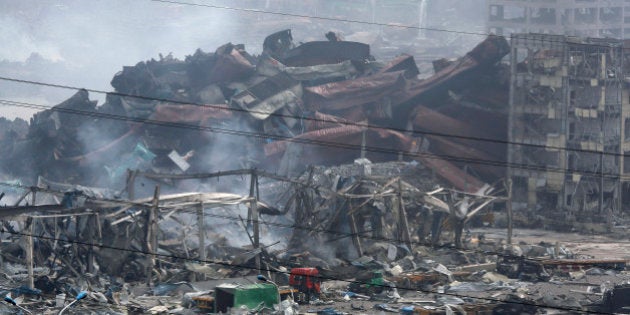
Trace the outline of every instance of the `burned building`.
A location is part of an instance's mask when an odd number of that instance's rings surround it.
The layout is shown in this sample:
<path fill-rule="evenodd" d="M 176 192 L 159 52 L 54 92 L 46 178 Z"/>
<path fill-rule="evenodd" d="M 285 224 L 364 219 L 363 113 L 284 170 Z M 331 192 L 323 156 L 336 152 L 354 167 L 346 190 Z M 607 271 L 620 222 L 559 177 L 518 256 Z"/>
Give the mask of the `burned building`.
<path fill-rule="evenodd" d="M 629 170 L 623 157 L 627 150 L 626 133 L 626 117 L 630 117 L 630 105 L 628 101 L 628 90 L 624 82 L 623 62 L 624 58 L 623 41 L 608 39 L 581 39 L 560 35 L 528 34 L 516 34 L 511 36 L 511 81 L 508 160 L 510 165 L 509 173 L 514 185 L 514 201 L 517 206 L 528 209 L 535 213 L 567 222 L 582 221 L 611 223 L 613 216 L 623 213 L 622 200 L 628 189 L 626 174 Z"/>
<path fill-rule="evenodd" d="M 630 3 L 622 0 L 555 0 L 547 1 L 527 0 L 523 1 L 503 0 L 489 0 L 488 5 L 488 14 L 487 25 L 488 31 L 500 35 L 508 35 L 512 33 L 525 33 L 529 32 L 588 37 L 600 37 L 627 38 L 630 34 Z"/>

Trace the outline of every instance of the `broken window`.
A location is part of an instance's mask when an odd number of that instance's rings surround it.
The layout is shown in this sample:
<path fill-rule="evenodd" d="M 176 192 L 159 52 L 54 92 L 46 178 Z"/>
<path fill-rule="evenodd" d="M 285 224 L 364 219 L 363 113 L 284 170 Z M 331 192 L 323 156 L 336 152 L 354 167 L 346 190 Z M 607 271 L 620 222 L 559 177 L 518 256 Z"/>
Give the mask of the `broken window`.
<path fill-rule="evenodd" d="M 571 9 L 566 9 L 562 12 L 561 17 L 561 24 L 564 25 L 570 24 Z"/>
<path fill-rule="evenodd" d="M 596 22 L 597 16 L 597 8 L 579 8 L 574 10 L 574 19 L 576 24 L 592 24 Z"/>
<path fill-rule="evenodd" d="M 620 7 L 602 7 L 604 8 L 600 8 L 600 21 L 604 24 L 616 24 L 621 22 L 622 18 L 622 8 Z"/>
<path fill-rule="evenodd" d="M 503 6 L 503 21 L 520 22 L 525 22 L 526 20 L 526 8 L 524 7 L 512 6 Z"/>
<path fill-rule="evenodd" d="M 538 24 L 551 25 L 556 24 L 556 10 L 553 8 L 530 8 L 530 22 Z"/>
<path fill-rule="evenodd" d="M 497 5 L 490 5 L 489 12 L 489 20 L 492 21 L 500 21 L 504 19 L 504 15 L 503 6 Z"/>

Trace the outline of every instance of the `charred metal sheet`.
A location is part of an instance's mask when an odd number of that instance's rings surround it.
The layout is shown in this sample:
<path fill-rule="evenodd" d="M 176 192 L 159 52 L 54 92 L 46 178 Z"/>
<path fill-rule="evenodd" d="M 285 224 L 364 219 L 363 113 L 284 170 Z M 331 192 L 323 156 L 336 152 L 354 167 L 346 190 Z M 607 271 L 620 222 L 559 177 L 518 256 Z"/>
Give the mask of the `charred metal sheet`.
<path fill-rule="evenodd" d="M 432 151 L 443 153 L 453 156 L 464 158 L 471 158 L 478 159 L 486 161 L 491 161 L 494 159 L 490 155 L 473 147 L 464 146 L 460 144 L 450 141 L 443 137 L 435 136 L 427 136 L 427 138 L 431 140 L 431 147 Z"/>
<path fill-rule="evenodd" d="M 428 92 L 439 93 L 448 91 L 449 87 L 455 84 L 454 80 L 466 74 L 469 74 L 472 70 L 498 62 L 502 58 L 509 53 L 509 45 L 504 37 L 496 36 L 489 36 L 465 56 L 450 64 L 426 80 L 422 80 L 412 81 L 409 88 L 396 94 L 394 98 L 394 104 L 401 104 L 416 101 L 425 96 Z"/>
<path fill-rule="evenodd" d="M 391 93 L 405 88 L 406 82 L 404 75 L 404 71 L 398 71 L 394 72 L 382 73 L 366 77 L 305 88 L 305 103 L 314 109 L 338 110 L 369 103 L 378 102 Z"/>
<path fill-rule="evenodd" d="M 29 213 L 44 212 L 59 212 L 67 208 L 62 205 L 39 205 L 37 206 L 26 206 L 4 207 L 0 207 L 0 218 L 7 218 Z"/>
<path fill-rule="evenodd" d="M 266 37 L 263 43 L 263 51 L 275 57 L 281 57 L 293 47 L 293 40 L 290 29 L 286 29 L 272 34 Z"/>
<path fill-rule="evenodd" d="M 468 52 L 467 55 L 471 57 L 475 60 L 482 65 L 487 64 L 491 64 L 495 63 L 505 56 L 510 52 L 510 47 L 507 41 L 504 36 L 500 36 L 490 35 L 488 38 Z"/>
<path fill-rule="evenodd" d="M 482 105 L 487 108 L 505 108 L 506 104 L 509 104 L 509 93 L 505 92 L 507 88 L 503 88 L 502 86 L 498 86 L 493 88 L 487 87 L 483 87 L 479 89 L 476 89 L 474 93 L 470 93 L 466 96 L 474 103 Z M 501 118 L 504 119 L 506 123 L 508 118 Z M 497 122 L 503 122 L 502 120 Z M 497 114 L 496 112 L 493 113 Z"/>
<path fill-rule="evenodd" d="M 140 62 L 134 66 L 125 66 L 122 71 L 116 74 L 111 81 L 111 85 L 119 92 L 126 94 L 141 95 L 145 97 L 163 97 L 165 92 L 170 93 L 179 89 L 184 89 L 191 85 L 192 80 L 189 75 L 186 63 L 173 57 L 170 54 L 166 56 L 160 56 L 159 60 L 152 59 L 145 62 Z M 211 61 L 213 61 L 214 56 L 204 54 L 200 51 L 194 55 L 206 57 Z"/>
<path fill-rule="evenodd" d="M 340 126 L 346 124 L 357 124 L 352 121 L 333 115 L 323 113 L 319 112 L 314 113 L 313 119 L 306 121 L 306 127 L 307 131 L 311 131 L 328 128 Z"/>
<path fill-rule="evenodd" d="M 474 194 L 484 194 L 490 187 L 489 185 L 463 171 L 451 163 L 437 157 L 420 156 L 419 158 L 424 165 L 433 170 L 441 177 L 451 184 L 457 189 L 466 192 Z"/>
<path fill-rule="evenodd" d="M 624 270 L 626 267 L 628 261 L 624 259 L 560 259 L 556 260 L 545 260 L 541 261 L 541 264 L 550 269 L 559 269 L 568 271 L 581 270 L 585 268 L 585 267 L 590 268 L 595 267 L 603 269 L 607 269 Z"/>
<path fill-rule="evenodd" d="M 211 120 L 221 120 L 231 118 L 233 113 L 227 105 L 214 105 L 210 106 L 190 105 L 165 104 L 161 104 L 156 107 L 154 112 L 149 119 L 156 121 L 163 122 L 192 123 L 203 124 Z"/>
<path fill-rule="evenodd" d="M 444 137 L 434 136 L 426 136 L 431 142 L 431 151 L 437 154 L 443 154 L 459 158 L 468 159 L 474 159 L 482 161 L 495 161 L 501 163 L 496 158 L 484 151 L 480 150 L 473 146 L 467 146 L 451 141 Z M 505 168 L 501 167 L 485 165 L 478 165 L 477 164 L 470 166 L 472 167 L 484 175 L 493 179 L 497 179 L 505 175 Z"/>
<path fill-rule="evenodd" d="M 330 139 L 335 139 L 335 143 L 337 139 L 350 135 L 354 135 L 359 134 L 365 129 L 357 126 L 340 126 L 338 127 L 326 128 L 304 133 L 295 137 L 294 139 L 304 139 L 311 140 L 326 141 Z M 270 156 L 278 154 L 283 152 L 286 150 L 287 144 L 292 141 L 277 141 L 265 145 L 264 151 L 266 156 Z"/>
<path fill-rule="evenodd" d="M 379 148 L 387 151 L 391 151 L 390 155 L 396 154 L 397 151 L 407 152 L 415 150 L 416 140 L 401 133 L 387 129 L 357 126 L 342 125 L 341 126 L 311 131 L 295 137 L 297 144 L 302 140 L 313 140 L 320 141 L 324 143 L 337 143 L 342 146 L 342 149 L 358 151 L 361 140 L 361 133 L 366 130 L 366 143 L 379 143 Z M 265 156 L 273 156 L 282 153 L 287 148 L 287 144 L 293 141 L 277 141 L 265 145 Z M 332 148 L 320 146 L 314 146 L 314 148 L 319 148 L 318 151 L 330 151 Z M 353 146 L 349 148 L 345 148 L 345 146 Z"/>
<path fill-rule="evenodd" d="M 454 60 L 452 60 L 444 58 L 439 58 L 441 59 L 434 60 L 432 63 L 435 74 L 436 73 L 440 72 L 440 71 L 454 63 Z"/>
<path fill-rule="evenodd" d="M 128 116 L 141 118 L 145 118 L 151 115 L 155 107 L 159 102 L 155 100 L 149 100 L 137 98 L 129 97 L 121 97 L 120 100 L 123 109 L 124 109 Z"/>
<path fill-rule="evenodd" d="M 282 72 L 272 77 L 268 78 L 263 81 L 232 97 L 232 101 L 250 113 L 254 118 L 262 120 L 278 110 L 292 103 L 301 103 L 302 87 L 299 82 L 291 78 L 288 74 Z"/>
<path fill-rule="evenodd" d="M 82 89 L 77 92 L 69 98 L 53 108 L 60 110 L 47 110 L 34 114 L 30 128 L 30 133 L 44 132 L 47 136 L 53 136 L 58 133 L 71 132 L 80 126 L 84 121 L 79 113 L 75 113 L 72 111 L 89 112 L 95 112 L 97 103 L 98 102 L 89 100 L 89 93 Z"/>
<path fill-rule="evenodd" d="M 367 121 L 369 117 L 368 114 L 368 106 L 356 106 L 345 109 L 336 111 L 330 111 L 330 113 L 342 118 L 346 120 L 356 122 Z"/>
<path fill-rule="evenodd" d="M 415 130 L 422 130 L 440 134 L 455 135 L 466 137 L 472 137 L 488 139 L 493 139 L 493 135 L 486 133 L 483 129 L 445 115 L 421 105 L 418 105 L 413 116 L 413 125 Z M 453 139 L 454 141 L 458 141 L 458 139 Z"/>
<path fill-rule="evenodd" d="M 495 110 L 458 104 L 451 104 L 441 107 L 437 110 L 442 114 L 462 122 L 477 126 L 488 136 L 492 135 L 492 139 L 507 140 L 507 122 L 508 120 L 507 113 Z M 488 94 L 484 91 L 478 94 L 484 93 L 488 99 L 493 97 L 502 98 L 505 94 L 507 97 L 507 93 L 501 93 L 498 91 L 493 91 Z"/>
<path fill-rule="evenodd" d="M 234 45 L 230 43 L 219 47 L 216 51 L 216 59 L 209 78 L 209 83 L 222 82 L 230 82 L 235 81 L 249 77 L 255 70 L 255 66 L 246 57 L 247 54 L 242 46 L 243 45 Z"/>
<path fill-rule="evenodd" d="M 603 311 L 613 313 L 623 313 L 627 314 L 630 307 L 630 284 L 625 284 L 615 285 L 614 287 L 604 292 L 602 301 L 602 305 Z"/>
<path fill-rule="evenodd" d="M 538 261 L 524 258 L 526 257 L 512 256 L 503 256 L 502 259 L 498 260 L 496 264 L 497 272 L 513 279 L 522 279 L 528 281 L 547 281 L 552 277 L 545 268 L 545 266 Z"/>
<path fill-rule="evenodd" d="M 461 313 L 463 314 L 476 315 L 501 314 L 503 313 L 496 310 L 505 305 L 510 305 L 506 303 L 486 303 L 484 304 L 478 303 L 474 304 L 452 305 L 448 307 L 444 306 L 438 308 L 431 306 L 413 306 L 403 307 L 404 310 L 409 312 L 401 312 L 404 314 L 431 315 L 458 314 Z"/>
<path fill-rule="evenodd" d="M 363 43 L 347 41 L 311 41 L 303 44 L 286 52 L 280 59 L 285 65 L 297 67 L 302 66 L 310 66 L 324 64 L 330 64 L 339 63 L 348 60 L 362 61 L 370 58 L 370 49 L 369 45 Z"/>
<path fill-rule="evenodd" d="M 381 69 L 380 69 L 378 73 L 392 72 L 401 71 L 405 71 L 405 77 L 410 78 L 417 77 L 420 73 L 413 56 L 404 54 L 397 57 L 391 61 L 387 64 Z"/>
<path fill-rule="evenodd" d="M 320 84 L 328 82 L 337 81 L 348 79 L 359 73 L 359 72 L 352 62 L 348 60 L 340 63 L 298 67 L 290 67 L 286 66 L 279 61 L 271 57 L 263 57 L 259 62 L 257 68 L 258 73 L 267 76 L 272 76 L 277 74 L 280 72 L 287 72 L 293 79 L 301 81 L 315 81 Z"/>

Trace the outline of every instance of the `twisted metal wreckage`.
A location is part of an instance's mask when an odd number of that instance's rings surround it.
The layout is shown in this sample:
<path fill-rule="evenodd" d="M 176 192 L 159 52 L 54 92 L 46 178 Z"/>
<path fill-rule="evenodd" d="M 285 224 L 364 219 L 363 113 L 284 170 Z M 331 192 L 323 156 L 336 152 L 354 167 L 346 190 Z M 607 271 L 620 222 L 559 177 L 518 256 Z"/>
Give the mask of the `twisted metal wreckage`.
<path fill-rule="evenodd" d="M 284 266 L 317 266 L 330 277 L 355 277 L 338 268 L 350 260 L 364 265 L 366 256 L 379 256 L 372 249 L 385 242 L 389 258 L 397 259 L 411 253 L 421 245 L 439 245 L 443 226 L 452 229 L 454 247 L 462 248 L 464 225 L 493 203 L 506 202 L 509 244 L 511 240 L 511 183 L 501 181 L 505 173 L 507 84 L 505 66 L 498 62 L 510 51 L 504 37 L 490 36 L 461 59 L 434 61 L 435 74 L 421 80 L 413 56 L 403 55 L 383 64 L 373 59 L 367 44 L 339 41 L 339 36 L 327 36 L 330 40 L 294 44 L 290 29 L 267 36 L 261 56 L 250 56 L 241 45 L 225 44 L 212 53 L 199 51 L 182 61 L 168 56 L 124 68 L 111 81 L 116 91 L 107 94 L 106 102 L 98 107 L 83 89 L 63 103 L 34 115 L 26 132 L 0 136 L 5 153 L 0 158 L 3 174 L 37 184 L 30 186 L 6 180 L 2 187 L 19 195 L 1 211 L 4 231 L 24 241 L 1 248 L 4 260 L 22 264 L 22 252 L 28 269 L 13 276 L 27 279 L 28 286 L 52 293 L 66 290 L 59 278 L 98 274 L 151 284 L 156 293 L 162 284 L 194 279 L 237 277 L 258 270 L 282 273 Z M 105 299 L 119 299 L 119 287 Z M 271 250 L 280 242 L 286 249 Z M 112 279 L 111 287 L 124 285 Z"/>
<path fill-rule="evenodd" d="M 219 131 L 237 121 L 244 121 L 256 132 L 243 134 L 276 140 L 261 145 L 247 140 L 240 163 L 294 177 L 309 164 L 333 165 L 354 160 L 359 155 L 378 161 L 414 158 L 457 190 L 440 189 L 427 193 L 406 183 L 379 179 L 357 179 L 355 183 L 329 188 L 337 196 L 340 188 L 352 201 L 346 205 L 354 236 L 362 233 L 354 220 L 357 210 L 398 192 L 400 199 L 423 193 L 423 205 L 468 220 L 467 210 L 474 214 L 497 197 L 483 196 L 491 191 L 490 186 L 469 173 L 476 172 L 489 179 L 497 179 L 502 170 L 486 165 L 473 165 L 470 171 L 461 170 L 460 163 L 449 161 L 449 156 L 485 160 L 504 155 L 503 147 L 491 144 L 479 148 L 467 138 L 447 140 L 434 134 L 448 131 L 473 137 L 488 137 L 504 126 L 490 125 L 483 129 L 419 104 L 441 100 L 445 111 L 457 105 L 452 92 L 470 94 L 466 80 L 474 75 L 496 76 L 500 68 L 494 64 L 509 52 L 504 38 L 491 36 L 459 60 L 436 63 L 436 73 L 426 80 L 416 79 L 419 72 L 412 57 L 405 54 L 385 64 L 375 62 L 366 44 L 341 41 L 316 41 L 294 46 L 290 30 L 271 34 L 265 41 L 263 54 L 257 58 L 247 54 L 242 45 L 227 44 L 210 53 L 198 51 L 184 62 L 168 57 L 125 68 L 111 80 L 116 92 L 108 94 L 106 103 L 97 108 L 84 89 L 52 109 L 37 113 L 31 121 L 27 134 L 15 139 L 3 139 L 10 153 L 2 156 L 3 165 L 14 165 L 10 172 L 16 175 L 42 175 L 54 181 L 103 185 L 102 178 L 110 178 L 109 185 L 119 182 L 126 169 L 153 167 L 154 172 L 182 173 L 181 179 L 204 168 L 201 149 L 218 138 L 209 132 L 186 136 L 179 125 L 196 126 L 203 131 Z M 79 208 L 68 207 L 70 197 L 65 193 L 65 211 L 59 203 L 45 204 L 33 198 L 29 207 L 19 207 L 24 195 L 10 208 L 3 209 L 3 213 L 15 215 L 37 212 L 73 215 L 91 209 L 82 221 L 81 226 L 88 226 L 92 240 L 95 232 L 117 227 L 126 221 L 116 216 L 131 218 L 129 205 L 113 213 L 101 212 L 121 205 L 116 203 L 106 206 L 91 198 Z M 416 130 L 430 132 L 427 137 L 414 137 L 391 128 L 409 124 Z M 128 199 L 134 201 L 134 177 L 144 172 L 131 172 L 127 184 Z M 82 133 L 106 134 L 92 144 L 82 143 Z M 329 221 L 319 217 L 317 226 L 335 225 L 341 214 L 340 210 Z M 493 114 L 483 108 L 467 106 L 467 111 L 491 118 Z M 310 217 L 315 209 L 298 208 L 296 217 Z M 51 185 L 42 176 L 32 195 Z M 410 243 L 409 228 L 405 227 L 406 232 L 398 232 L 398 239 Z M 215 203 L 214 197 L 196 196 L 194 202 Z M 86 118 L 91 112 L 94 125 L 86 131 Z M 155 227 L 149 230 L 144 222 L 146 238 L 157 233 Z M 358 255 L 362 252 L 359 238 L 353 237 Z M 142 249 L 158 249 L 154 241 Z M 401 225 L 405 218 L 404 207 L 400 207 Z M 447 193 L 446 202 L 434 196 Z M 258 233 L 254 233 L 254 246 L 258 247 Z M 158 207 L 166 201 L 156 197 Z M 372 144 L 378 144 L 378 150 L 370 150 Z M 291 199 L 304 205 L 305 200 Z M 383 234 L 375 229 L 372 236 Z M 33 163 L 16 163 L 26 159 Z M 351 195 L 356 190 L 363 191 L 358 195 Z M 43 230 L 54 233 L 51 226 Z M 251 202 L 251 197 L 238 202 Z"/>
<path fill-rule="evenodd" d="M 63 266 L 64 270 L 78 277 L 86 273 L 100 272 L 111 275 L 123 275 L 126 280 L 134 280 L 165 281 L 155 269 L 158 263 L 172 257 L 193 258 L 201 263 L 220 261 L 228 266 L 264 269 L 279 267 L 277 257 L 270 256 L 267 247 L 261 243 L 261 225 L 267 230 L 281 228 L 286 230 L 288 256 L 343 238 L 351 238 L 356 254 L 339 245 L 336 255 L 342 259 L 355 259 L 364 255 L 362 241 L 389 241 L 406 245 L 410 251 L 413 247 L 409 221 L 422 227 L 417 232 L 421 240 L 429 235 L 419 214 L 435 211 L 447 215 L 434 218 L 439 222 L 448 217 L 455 222 L 455 245 L 461 246 L 463 224 L 487 205 L 503 197 L 481 196 L 443 188 L 425 192 L 401 178 L 427 171 L 405 162 L 392 162 L 372 166 L 377 175 L 365 174 L 365 165 L 348 165 L 340 167 L 346 174 L 313 169 L 295 180 L 257 170 L 248 169 L 205 174 L 160 174 L 136 171 L 130 172 L 130 185 L 138 176 L 160 180 L 208 179 L 230 176 L 249 176 L 251 183 L 250 196 L 216 192 L 160 195 L 160 186 L 156 186 L 154 197 L 128 200 L 114 199 L 110 193 L 103 190 L 52 182 L 40 177 L 38 185 L 28 188 L 13 207 L 4 207 L 2 217 L 7 219 L 19 215 L 25 220 L 19 231 L 5 220 L 5 231 L 25 238 L 29 284 L 33 287 L 34 276 L 32 266 Z M 240 222 L 251 243 L 251 250 L 239 249 L 224 243 L 236 230 L 224 235 L 212 225 L 218 223 L 232 224 Z M 267 179 L 261 186 L 267 198 L 285 203 L 282 207 L 276 208 L 260 201 L 259 177 Z M 431 243 L 437 245 L 442 224 L 434 224 Z M 238 214 L 238 204 L 248 208 L 246 219 Z M 232 248 L 208 253 L 209 247 L 223 246 Z M 187 263 L 190 272 L 196 271 L 197 265 Z M 288 216 L 290 220 L 272 219 L 279 216 Z M 214 242 L 206 243 L 209 233 Z M 220 274 L 216 276 L 235 275 L 230 272 Z M 142 258 L 148 254 L 152 259 Z"/>

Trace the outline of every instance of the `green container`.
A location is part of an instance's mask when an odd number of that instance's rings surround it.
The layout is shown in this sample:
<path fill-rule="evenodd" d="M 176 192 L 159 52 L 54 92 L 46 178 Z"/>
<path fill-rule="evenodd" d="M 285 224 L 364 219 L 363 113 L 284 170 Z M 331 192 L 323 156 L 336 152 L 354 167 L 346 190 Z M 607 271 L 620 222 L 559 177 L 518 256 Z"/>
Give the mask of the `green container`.
<path fill-rule="evenodd" d="M 244 306 L 251 310 L 251 309 L 255 309 L 263 303 L 268 308 L 273 309 L 273 305 L 279 303 L 278 296 L 278 291 L 275 285 L 268 283 L 262 283 L 258 284 L 237 285 L 233 284 L 224 284 L 220 285 L 215 288 L 215 312 L 227 312 L 229 308 L 235 308 L 237 309 Z"/>

